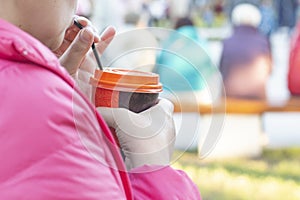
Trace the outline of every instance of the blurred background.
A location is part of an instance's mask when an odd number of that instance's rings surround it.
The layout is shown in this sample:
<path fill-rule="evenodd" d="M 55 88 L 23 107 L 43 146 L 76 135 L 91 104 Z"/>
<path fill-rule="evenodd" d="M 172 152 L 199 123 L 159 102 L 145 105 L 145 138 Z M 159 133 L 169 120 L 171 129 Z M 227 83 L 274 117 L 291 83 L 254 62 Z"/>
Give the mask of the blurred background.
<path fill-rule="evenodd" d="M 163 51 L 150 55 L 138 55 L 138 59 L 134 57 L 126 62 L 136 66 L 137 59 L 152 63 L 146 69 L 160 74 L 165 91 L 163 95 L 176 103 L 176 98 L 182 107 L 190 106 L 190 99 L 195 100 L 197 105 L 188 111 L 175 113 L 174 119 L 176 123 L 177 132 L 176 151 L 174 155 L 174 167 L 186 170 L 198 186 L 204 199 L 236 200 L 257 199 L 269 200 L 284 199 L 295 200 L 300 198 L 300 53 L 300 25 L 299 21 L 300 11 L 300 0 L 143 0 L 81 0 L 77 14 L 87 16 L 100 31 L 109 25 L 115 26 L 118 34 L 114 45 L 102 56 L 103 62 L 109 63 L 112 50 L 117 54 L 119 46 L 128 45 L 123 41 L 130 36 L 125 33 L 139 28 L 158 27 L 167 29 L 161 33 L 168 33 L 166 37 L 161 37 L 159 46 L 168 48 L 192 60 L 193 66 Z M 217 104 L 225 100 L 234 107 L 228 114 L 224 103 L 223 112 L 207 112 L 199 109 L 198 104 Z M 204 149 L 203 140 L 211 140 L 209 149 Z M 187 85 L 177 84 L 178 77 L 183 79 Z M 171 46 L 179 41 L 186 46 Z M 173 34 L 170 29 L 184 36 L 183 38 Z M 200 50 L 191 47 L 195 44 L 201 46 Z M 129 43 L 139 43 L 137 38 Z M 143 35 L 142 40 L 149 38 Z M 123 61 L 116 66 L 124 65 Z M 214 131 L 221 132 L 216 135 Z M 152 43 L 151 37 L 148 42 Z"/>

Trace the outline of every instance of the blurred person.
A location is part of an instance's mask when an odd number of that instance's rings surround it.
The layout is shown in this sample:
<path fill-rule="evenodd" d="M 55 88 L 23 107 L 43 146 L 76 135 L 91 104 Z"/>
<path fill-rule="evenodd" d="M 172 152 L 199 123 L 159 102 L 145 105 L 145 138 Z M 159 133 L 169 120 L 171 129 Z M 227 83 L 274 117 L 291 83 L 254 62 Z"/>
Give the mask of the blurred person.
<path fill-rule="evenodd" d="M 149 21 L 148 26 L 157 26 L 159 25 L 159 21 L 167 17 L 167 8 L 168 6 L 166 0 L 153 0 L 148 3 L 147 8 L 149 15 Z"/>
<path fill-rule="evenodd" d="M 214 4 L 213 6 L 213 10 L 216 15 L 218 16 L 223 14 L 224 10 L 223 6 L 224 8 L 224 1 L 222 0 L 217 0 Z"/>
<path fill-rule="evenodd" d="M 277 17 L 278 23 L 277 21 L 278 27 L 288 27 L 290 34 L 296 24 L 297 16 L 298 0 L 275 0 L 275 2 Z"/>
<path fill-rule="evenodd" d="M 0 0 L 0 87 L 2 94 L 0 102 L 0 140 L 3 141 L 0 147 L 0 157 L 2 161 L 0 168 L 0 199 L 6 200 L 23 199 L 81 199 L 181 199 L 201 199 L 196 187 L 184 172 L 172 169 L 169 164 L 174 136 L 174 125 L 172 119 L 173 104 L 163 98 L 156 105 L 142 113 L 138 114 L 122 109 L 98 108 L 102 115 L 94 107 L 83 89 L 78 87 L 77 83 L 82 82 L 88 84 L 86 78 L 93 74 L 95 69 L 95 62 L 91 48 L 93 41 L 98 51 L 102 53 L 115 35 L 115 30 L 111 27 L 107 28 L 99 39 L 91 24 L 87 19 L 74 16 L 78 1 L 74 0 L 62 0 L 58 1 L 48 0 L 28 0 L 24 1 L 16 0 Z M 129 165 L 127 170 L 112 135 L 102 116 L 110 126 L 115 128 L 121 145 L 126 155 L 126 160 Z M 79 29 L 74 23 L 75 17 L 84 29 Z M 147 140 L 139 138 L 146 136 Z M 140 137 L 130 137 L 134 135 Z"/>
<path fill-rule="evenodd" d="M 266 98 L 266 86 L 271 70 L 272 66 L 271 47 L 268 38 L 258 31 L 258 26 L 261 21 L 261 15 L 259 9 L 255 6 L 251 4 L 238 4 L 234 9 L 232 13 L 233 32 L 231 36 L 223 40 L 223 48 L 220 60 L 220 69 L 223 79 L 225 89 L 227 97 L 247 98 L 262 99 Z"/>
<path fill-rule="evenodd" d="M 288 88 L 292 96 L 293 95 L 300 95 L 300 23 L 298 23 L 294 32 L 292 36 L 289 60 L 288 79 Z"/>
<path fill-rule="evenodd" d="M 259 6 L 261 1 L 262 0 L 227 0 L 225 4 L 225 8 L 223 9 L 225 9 L 228 16 L 231 21 L 232 14 L 231 16 L 231 14 L 234 8 L 235 7 L 240 4 L 246 4 L 244 3 L 251 4 L 257 6 Z"/>
<path fill-rule="evenodd" d="M 272 0 L 262 0 L 262 2 L 260 6 L 259 7 L 262 17 L 262 18 L 261 22 L 259 26 L 259 30 L 269 38 L 276 27 L 276 15 L 273 7 Z"/>
<path fill-rule="evenodd" d="M 187 17 L 183 17 L 178 19 L 174 27 L 175 32 L 171 32 L 169 38 L 164 41 L 162 47 L 163 50 L 158 54 L 154 71 L 160 75 L 160 80 L 163 84 L 166 97 L 174 101 L 174 95 L 184 101 L 194 101 L 195 99 L 191 98 L 190 94 L 195 94 L 195 98 L 199 101 L 210 103 L 211 99 L 209 95 L 210 91 L 208 91 L 210 82 L 209 81 L 213 79 L 215 72 L 216 72 L 214 66 L 209 57 L 207 41 L 203 38 L 201 38 L 196 27 L 191 19 Z M 217 90 L 213 92 L 217 93 Z"/>
<path fill-rule="evenodd" d="M 206 5 L 204 8 L 204 10 L 202 16 L 203 20 L 207 26 L 211 27 L 213 25 L 215 18 L 215 16 L 213 10 L 212 10 L 210 5 Z"/>
<path fill-rule="evenodd" d="M 192 1 L 190 0 L 168 0 L 169 4 L 169 12 L 170 18 L 172 21 L 176 21 L 178 18 L 182 18 L 189 15 L 191 11 L 191 5 Z"/>

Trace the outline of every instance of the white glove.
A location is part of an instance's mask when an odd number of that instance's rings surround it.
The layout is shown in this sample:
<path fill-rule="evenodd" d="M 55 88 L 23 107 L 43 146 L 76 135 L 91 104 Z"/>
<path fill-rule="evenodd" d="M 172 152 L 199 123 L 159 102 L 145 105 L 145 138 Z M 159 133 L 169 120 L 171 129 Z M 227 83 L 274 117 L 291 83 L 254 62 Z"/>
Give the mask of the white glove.
<path fill-rule="evenodd" d="M 121 147 L 125 155 L 125 162 L 128 170 L 144 165 L 153 165 L 164 166 L 169 164 L 173 151 L 176 134 L 172 115 L 173 111 L 173 104 L 169 101 L 165 99 L 160 99 L 156 105 L 140 113 L 135 113 L 123 108 L 113 108 L 101 107 L 97 108 L 110 127 L 114 128 Z"/>

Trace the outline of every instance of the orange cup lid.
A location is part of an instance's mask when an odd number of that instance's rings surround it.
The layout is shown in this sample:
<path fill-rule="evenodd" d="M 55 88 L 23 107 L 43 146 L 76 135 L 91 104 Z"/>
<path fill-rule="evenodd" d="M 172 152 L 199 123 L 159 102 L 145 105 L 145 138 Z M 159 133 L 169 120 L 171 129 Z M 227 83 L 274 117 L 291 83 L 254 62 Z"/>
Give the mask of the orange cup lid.
<path fill-rule="evenodd" d="M 152 93 L 157 93 L 162 91 L 162 85 L 159 81 L 159 75 L 154 73 L 133 70 L 113 68 L 108 68 L 102 71 L 96 69 L 95 76 L 90 79 L 90 83 L 95 86 L 106 89 L 113 90 L 129 92 Z"/>

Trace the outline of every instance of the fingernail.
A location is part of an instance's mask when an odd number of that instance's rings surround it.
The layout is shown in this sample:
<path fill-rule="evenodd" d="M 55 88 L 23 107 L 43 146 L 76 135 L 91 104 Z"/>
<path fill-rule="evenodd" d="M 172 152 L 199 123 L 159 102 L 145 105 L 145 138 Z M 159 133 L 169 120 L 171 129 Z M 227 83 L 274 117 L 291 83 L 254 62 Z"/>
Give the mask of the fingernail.
<path fill-rule="evenodd" d="M 100 37 L 98 35 L 94 35 L 94 41 L 100 41 Z"/>
<path fill-rule="evenodd" d="M 84 28 L 81 33 L 80 36 L 81 39 L 87 42 L 90 42 L 92 39 L 93 34 L 91 30 L 88 28 Z"/>

